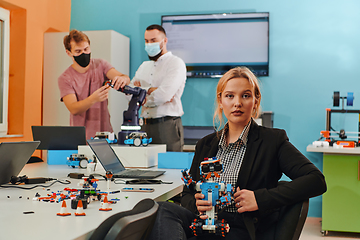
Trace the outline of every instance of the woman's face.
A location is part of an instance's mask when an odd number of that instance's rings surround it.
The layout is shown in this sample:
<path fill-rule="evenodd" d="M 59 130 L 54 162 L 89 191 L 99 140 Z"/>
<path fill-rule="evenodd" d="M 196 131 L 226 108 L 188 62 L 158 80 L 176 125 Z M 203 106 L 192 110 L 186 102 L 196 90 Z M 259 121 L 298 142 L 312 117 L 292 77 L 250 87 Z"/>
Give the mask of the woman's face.
<path fill-rule="evenodd" d="M 235 78 L 228 81 L 221 95 L 220 106 L 223 110 L 224 114 L 226 117 L 230 125 L 233 124 L 237 125 L 244 128 L 251 118 L 253 111 L 256 107 L 257 101 L 254 94 L 254 88 L 249 82 L 246 78 Z"/>

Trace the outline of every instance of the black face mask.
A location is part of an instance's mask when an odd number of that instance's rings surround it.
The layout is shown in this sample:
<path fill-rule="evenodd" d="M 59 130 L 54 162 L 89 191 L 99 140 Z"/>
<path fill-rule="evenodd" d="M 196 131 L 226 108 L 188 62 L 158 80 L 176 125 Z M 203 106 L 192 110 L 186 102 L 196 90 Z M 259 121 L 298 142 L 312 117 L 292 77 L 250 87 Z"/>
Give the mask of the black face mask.
<path fill-rule="evenodd" d="M 162 51 L 159 51 L 161 52 L 156 55 L 152 57 L 148 55 L 148 58 L 153 61 L 157 61 L 161 56 L 162 55 Z"/>
<path fill-rule="evenodd" d="M 87 54 L 83 53 L 81 55 L 77 56 L 73 56 L 75 61 L 82 67 L 84 68 L 88 66 L 90 62 L 90 57 L 91 53 Z"/>

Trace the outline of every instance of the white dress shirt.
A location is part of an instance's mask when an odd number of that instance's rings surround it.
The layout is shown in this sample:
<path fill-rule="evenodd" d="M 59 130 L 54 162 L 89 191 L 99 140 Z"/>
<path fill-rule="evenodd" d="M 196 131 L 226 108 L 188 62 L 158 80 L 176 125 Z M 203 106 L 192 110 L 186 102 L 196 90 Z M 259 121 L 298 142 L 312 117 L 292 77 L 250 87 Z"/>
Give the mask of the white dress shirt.
<path fill-rule="evenodd" d="M 134 81 L 140 81 L 141 88 L 147 90 L 151 87 L 157 87 L 157 89 L 147 96 L 146 102 L 142 107 L 141 117 L 146 118 L 157 118 L 167 116 L 180 116 L 184 115 L 181 99 L 184 90 L 186 79 L 186 67 L 184 61 L 170 52 L 167 52 L 156 61 L 146 61 L 141 64 L 132 80 L 130 85 L 134 87 Z"/>

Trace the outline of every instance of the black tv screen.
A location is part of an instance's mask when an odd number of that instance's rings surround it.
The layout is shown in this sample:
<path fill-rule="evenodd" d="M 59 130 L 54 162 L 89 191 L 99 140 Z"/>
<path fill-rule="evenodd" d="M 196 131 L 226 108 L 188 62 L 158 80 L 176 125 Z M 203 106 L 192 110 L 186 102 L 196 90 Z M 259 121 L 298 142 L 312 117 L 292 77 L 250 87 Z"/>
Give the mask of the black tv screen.
<path fill-rule="evenodd" d="M 258 76 L 269 76 L 269 12 L 262 13 L 247 13 L 184 15 L 171 15 L 162 16 L 162 26 L 166 32 L 168 40 L 167 49 L 177 56 L 183 59 L 186 64 L 188 77 L 221 77 L 225 72 L 234 67 L 239 66 L 245 66 L 249 68 Z"/>

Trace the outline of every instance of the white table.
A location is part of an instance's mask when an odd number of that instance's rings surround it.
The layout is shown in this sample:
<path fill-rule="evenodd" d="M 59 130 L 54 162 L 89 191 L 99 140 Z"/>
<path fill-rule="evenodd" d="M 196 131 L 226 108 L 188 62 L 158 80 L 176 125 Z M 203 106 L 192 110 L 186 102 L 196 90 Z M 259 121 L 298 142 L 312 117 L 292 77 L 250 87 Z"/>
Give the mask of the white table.
<path fill-rule="evenodd" d="M 50 187 L 50 191 L 39 187 L 32 190 L 23 190 L 12 188 L 0 188 L 0 227 L 1 239 L 50 239 L 55 240 L 74 239 L 84 235 L 90 231 L 95 229 L 101 222 L 117 212 L 129 210 L 137 203 L 144 198 L 150 198 L 159 201 L 164 201 L 180 193 L 182 190 L 181 172 L 177 169 L 165 169 L 167 173 L 157 178 L 166 181 L 172 181 L 174 184 L 140 185 L 134 185 L 116 184 L 112 182 L 110 186 L 111 191 L 121 190 L 124 187 L 150 187 L 156 190 L 151 193 L 122 192 L 115 194 L 110 194 L 109 199 L 116 198 L 121 199 L 117 204 L 111 204 L 112 211 L 106 212 L 99 211 L 100 203 L 97 201 L 91 202 L 85 210 L 86 216 L 74 216 L 75 210 L 71 209 L 71 200 L 66 200 L 68 211 L 73 214 L 70 216 L 62 217 L 55 215 L 61 210 L 61 203 L 40 202 L 32 200 L 37 192 L 42 196 L 53 191 L 62 191 L 65 187 L 78 188 L 78 179 L 70 179 L 72 183 L 69 185 L 64 185 L 57 183 Z M 65 165 L 48 165 L 44 163 L 27 164 L 19 176 L 26 174 L 29 178 L 38 177 L 48 177 L 60 179 L 68 179 L 67 174 L 71 172 L 78 172 L 86 174 L 86 170 L 76 168 L 73 169 Z M 102 191 L 107 191 L 107 186 L 106 181 L 100 181 L 98 189 Z M 23 213 L 30 211 L 35 213 L 27 214 Z M 29 187 L 33 185 L 22 185 L 25 187 Z M 49 182 L 43 185 L 48 185 L 52 182 Z"/>
<path fill-rule="evenodd" d="M 352 154 L 359 155 L 360 153 L 360 147 L 350 148 L 335 148 L 331 146 L 327 147 L 317 147 L 311 144 L 307 146 L 306 151 L 309 152 L 318 152 L 326 154 Z"/>

